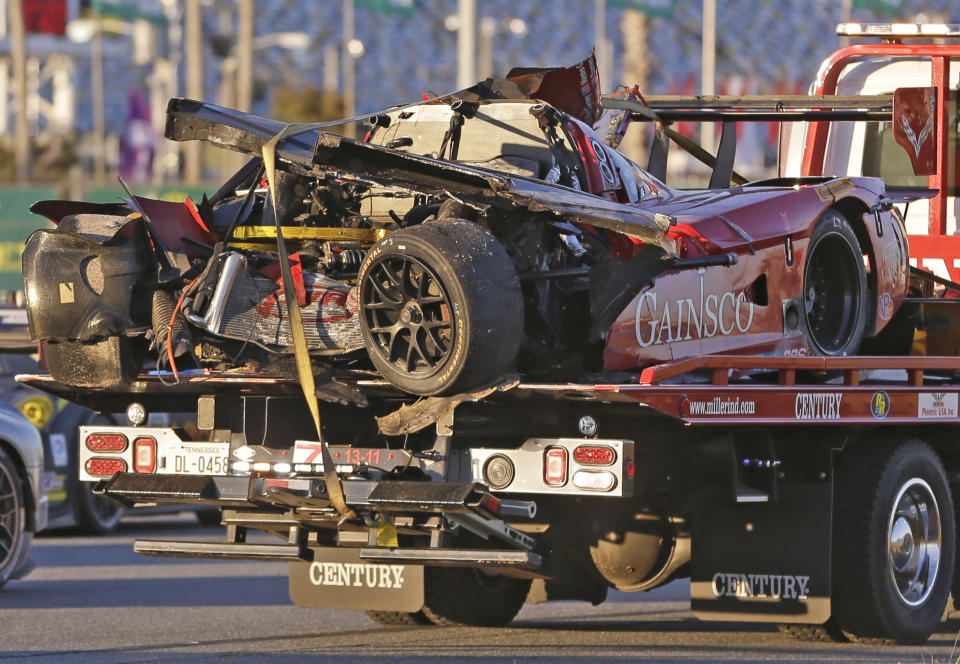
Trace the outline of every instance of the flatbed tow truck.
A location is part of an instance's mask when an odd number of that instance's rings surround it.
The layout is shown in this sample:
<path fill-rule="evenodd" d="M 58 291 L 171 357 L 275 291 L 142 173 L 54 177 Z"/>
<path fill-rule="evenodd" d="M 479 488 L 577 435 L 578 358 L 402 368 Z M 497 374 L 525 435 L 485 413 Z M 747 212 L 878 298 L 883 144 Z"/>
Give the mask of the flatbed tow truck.
<path fill-rule="evenodd" d="M 690 577 L 692 610 L 703 619 L 766 621 L 799 638 L 882 639 L 903 643 L 922 643 L 938 625 L 951 593 L 959 598 L 954 491 L 960 479 L 960 450 L 955 443 L 960 416 L 960 357 L 957 353 L 955 299 L 939 295 L 960 288 L 948 278 L 919 270 L 897 333 L 917 331 L 910 356 L 802 357 L 713 355 L 659 364 L 628 378 L 585 384 L 543 384 L 508 378 L 480 392 L 418 400 L 370 372 L 345 371 L 335 377 L 366 395 L 369 411 L 324 402 L 319 413 L 329 445 L 318 442 L 297 378 L 196 370 L 169 386 L 169 374 L 145 373 L 127 385 L 96 390 L 73 387 L 41 375 L 19 377 L 23 382 L 99 411 L 127 412 L 131 426 L 81 427 L 81 479 L 99 481 L 96 491 L 122 504 L 195 503 L 221 508 L 227 537 L 219 542 L 138 540 L 134 550 L 150 555 L 289 561 L 290 596 L 299 606 L 363 609 L 382 624 L 508 624 L 525 601 L 577 599 L 599 604 L 609 589 L 644 591 L 681 577 Z M 814 157 L 825 159 L 816 131 L 859 112 L 890 116 L 890 94 L 854 100 L 693 99 L 678 111 L 677 101 L 652 99 L 628 109 L 639 119 L 658 121 L 658 137 L 668 136 L 669 121 L 690 112 L 712 122 L 757 119 L 803 106 Z M 944 214 L 956 137 L 948 125 L 950 62 L 960 48 L 954 41 L 933 47 L 937 158 L 929 218 Z M 868 33 L 896 43 L 851 45 L 829 66 L 848 67 L 862 49 L 864 57 L 900 57 L 901 44 L 889 28 Z M 147 411 L 182 411 L 197 410 L 197 431 L 143 426 Z M 733 177 L 732 141 L 722 140 L 713 164 L 716 187 Z M 929 248 L 952 242 L 940 221 L 929 226 Z M 276 535 L 276 544 L 247 542 L 250 530 Z M 803 174 L 819 174 L 823 165 L 806 160 Z M 665 139 L 651 161 L 665 160 Z M 957 35 L 953 25 L 936 36 Z M 829 67 L 820 79 L 836 80 Z"/>

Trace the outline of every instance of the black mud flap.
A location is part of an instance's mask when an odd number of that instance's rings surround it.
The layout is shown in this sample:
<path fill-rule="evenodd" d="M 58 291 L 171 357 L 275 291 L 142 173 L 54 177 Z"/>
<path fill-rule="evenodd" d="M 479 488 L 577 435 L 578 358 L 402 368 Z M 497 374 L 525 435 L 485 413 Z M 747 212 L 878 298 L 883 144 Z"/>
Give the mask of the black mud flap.
<path fill-rule="evenodd" d="M 700 619 L 822 624 L 830 618 L 832 514 L 832 477 L 828 452 L 810 450 L 817 460 L 805 469 L 793 471 L 784 463 L 784 476 L 766 502 L 747 502 L 762 500 L 761 492 L 740 492 L 741 503 L 736 502 L 736 495 L 703 511 L 693 522 L 691 572 L 691 608 Z"/>
<path fill-rule="evenodd" d="M 314 560 L 310 562 L 294 562 L 289 565 L 289 591 L 291 599 L 295 605 L 306 608 L 352 609 L 382 611 L 417 612 L 424 606 L 424 567 L 419 565 L 372 563 L 360 559 L 360 549 L 312 547 Z"/>

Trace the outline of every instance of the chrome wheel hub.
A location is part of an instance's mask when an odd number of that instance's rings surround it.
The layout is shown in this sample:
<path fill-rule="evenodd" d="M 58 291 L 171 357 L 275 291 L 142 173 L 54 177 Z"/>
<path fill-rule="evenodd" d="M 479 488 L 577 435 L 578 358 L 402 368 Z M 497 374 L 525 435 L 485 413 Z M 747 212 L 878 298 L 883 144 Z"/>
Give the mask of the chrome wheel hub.
<path fill-rule="evenodd" d="M 887 567 L 895 589 L 903 602 L 911 606 L 917 606 L 927 600 L 934 586 L 938 571 L 942 546 L 941 519 L 935 496 L 929 484 L 920 478 L 911 478 L 903 483 L 894 501 L 888 521 L 887 536 Z"/>

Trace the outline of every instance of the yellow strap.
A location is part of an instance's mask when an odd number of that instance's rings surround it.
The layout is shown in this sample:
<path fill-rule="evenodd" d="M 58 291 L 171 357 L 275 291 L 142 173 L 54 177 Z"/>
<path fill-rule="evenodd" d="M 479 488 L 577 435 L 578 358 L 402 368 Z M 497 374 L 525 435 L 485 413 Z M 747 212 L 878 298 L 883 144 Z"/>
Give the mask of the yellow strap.
<path fill-rule="evenodd" d="M 392 547 L 394 548 L 399 546 L 397 529 L 391 516 L 385 513 L 381 517 L 378 527 L 377 538 L 377 547 Z"/>
<path fill-rule="evenodd" d="M 294 347 L 294 354 L 300 383 L 309 409 L 312 415 L 321 449 L 324 471 L 324 481 L 328 496 L 332 505 L 344 519 L 356 518 L 356 514 L 346 504 L 341 481 L 323 435 L 312 366 L 291 272 L 288 256 L 282 232 L 276 203 L 275 170 L 276 146 L 283 139 L 312 129 L 310 125 L 289 125 L 262 146 L 262 154 L 276 225 L 278 250 L 285 297 Z"/>

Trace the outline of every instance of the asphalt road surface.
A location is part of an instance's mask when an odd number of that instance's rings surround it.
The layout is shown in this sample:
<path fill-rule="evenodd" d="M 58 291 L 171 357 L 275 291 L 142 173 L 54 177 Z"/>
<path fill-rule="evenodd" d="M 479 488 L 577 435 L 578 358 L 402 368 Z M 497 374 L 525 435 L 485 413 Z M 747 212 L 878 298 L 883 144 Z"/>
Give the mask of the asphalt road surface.
<path fill-rule="evenodd" d="M 915 647 L 804 643 L 783 636 L 772 625 L 698 622 L 689 611 L 687 582 L 677 582 L 649 593 L 615 593 L 598 608 L 577 601 L 525 606 L 511 627 L 502 629 L 452 628 L 387 628 L 373 623 L 362 612 L 299 609 L 287 600 L 286 564 L 148 558 L 132 553 L 132 543 L 137 537 L 211 540 L 220 537 L 221 529 L 195 527 L 192 515 L 149 517 L 126 523 L 117 535 L 102 538 L 82 537 L 58 531 L 41 536 L 35 542 L 36 569 L 24 579 L 9 583 L 0 593 L 0 661 L 39 664 L 47 662 L 281 662 L 582 662 L 666 661 L 705 662 L 786 661 L 797 662 L 912 662 L 928 664 L 955 664 L 960 658 L 960 614 L 952 614 L 926 645 Z"/>

